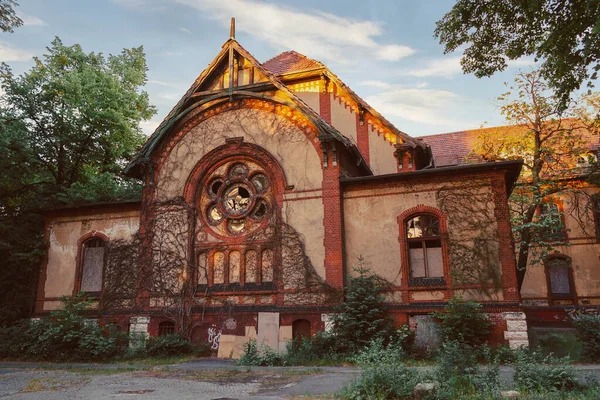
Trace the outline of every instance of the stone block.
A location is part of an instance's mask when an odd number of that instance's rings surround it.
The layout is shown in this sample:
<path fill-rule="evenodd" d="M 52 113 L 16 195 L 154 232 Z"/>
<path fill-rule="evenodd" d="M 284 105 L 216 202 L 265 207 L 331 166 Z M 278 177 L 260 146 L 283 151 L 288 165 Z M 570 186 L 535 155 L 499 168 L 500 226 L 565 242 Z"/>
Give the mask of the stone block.
<path fill-rule="evenodd" d="M 529 341 L 527 340 L 509 340 L 509 347 L 512 349 L 517 349 L 523 347 L 528 347 L 529 345 Z"/>
<path fill-rule="evenodd" d="M 432 382 L 423 382 L 416 385 L 413 392 L 414 398 L 416 400 L 423 400 L 432 398 L 432 397 L 435 392 L 435 384 Z"/>
<path fill-rule="evenodd" d="M 501 397 L 504 398 L 511 398 L 515 399 L 519 398 L 520 394 L 518 391 L 511 390 L 509 391 L 502 391 L 501 393 Z"/>
<path fill-rule="evenodd" d="M 504 338 L 507 340 L 528 340 L 528 333 L 525 331 L 505 331 L 504 334 Z"/>
<path fill-rule="evenodd" d="M 507 320 L 507 330 L 510 331 L 527 331 L 527 322 L 524 320 Z"/>
<path fill-rule="evenodd" d="M 525 313 L 521 312 L 503 312 L 502 315 L 505 321 L 506 320 L 526 320 L 526 317 Z"/>

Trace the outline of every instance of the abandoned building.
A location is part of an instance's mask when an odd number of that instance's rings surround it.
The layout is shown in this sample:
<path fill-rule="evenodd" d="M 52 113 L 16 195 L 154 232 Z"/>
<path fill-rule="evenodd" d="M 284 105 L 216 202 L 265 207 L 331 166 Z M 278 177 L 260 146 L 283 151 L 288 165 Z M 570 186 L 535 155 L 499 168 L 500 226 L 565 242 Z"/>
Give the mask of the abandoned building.
<path fill-rule="evenodd" d="M 530 257 L 520 294 L 522 305 L 530 327 L 563 325 L 570 310 L 583 309 L 592 309 L 597 312 L 600 300 L 600 188 L 588 182 L 587 178 L 593 165 L 600 158 L 600 135 L 578 124 L 574 124 L 575 120 L 564 120 L 565 124 L 574 130 L 573 136 L 582 141 L 580 152 L 557 151 L 554 159 L 555 167 L 562 166 L 556 179 L 562 179 L 568 182 L 563 190 L 552 196 L 547 206 L 538 212 L 545 212 L 551 206 L 559 215 L 554 234 L 556 240 L 550 254 L 541 261 L 536 257 Z M 489 137 L 526 136 L 526 127 L 513 125 L 439 134 L 423 137 L 424 141 L 431 147 L 436 167 L 456 166 L 482 161 L 477 147 Z M 556 159 L 561 156 L 567 159 L 563 163 Z"/>
<path fill-rule="evenodd" d="M 141 202 L 101 204 L 50 210 L 45 215 L 45 234 L 49 248 L 42 266 L 36 301 L 37 317 L 61 307 L 60 297 L 83 291 L 98 299 L 95 317 L 103 324 L 112 323 L 129 332 L 146 332 L 154 336 L 186 329 L 194 340 L 208 341 L 220 357 L 236 356 L 250 337 L 275 349 L 284 349 L 287 340 L 327 329 L 330 316 L 356 266 L 366 267 L 390 282 L 385 295 L 390 314 L 398 326 L 408 323 L 417 328 L 417 338 L 432 323 L 426 314 L 440 310 L 453 295 L 481 301 L 495 323 L 494 338 L 518 345 L 527 341 L 515 272 L 515 261 L 507 200 L 521 169 L 521 161 L 491 162 L 450 165 L 436 164 L 429 145 L 402 132 L 359 97 L 323 64 L 290 50 L 261 64 L 231 36 L 208 67 L 203 71 L 126 168 L 125 175 L 144 181 Z"/>

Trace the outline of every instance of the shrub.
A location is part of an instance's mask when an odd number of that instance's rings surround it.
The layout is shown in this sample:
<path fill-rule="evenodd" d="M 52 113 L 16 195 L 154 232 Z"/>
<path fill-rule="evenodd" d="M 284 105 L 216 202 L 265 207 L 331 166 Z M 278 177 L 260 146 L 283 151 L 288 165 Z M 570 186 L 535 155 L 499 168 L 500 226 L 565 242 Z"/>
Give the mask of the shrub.
<path fill-rule="evenodd" d="M 458 341 L 467 345 L 476 346 L 480 345 L 487 341 L 492 325 L 486 314 L 482 312 L 482 305 L 472 301 L 468 301 L 458 298 L 454 298 L 448 302 L 443 313 L 436 313 L 435 316 L 438 320 L 443 341 Z"/>
<path fill-rule="evenodd" d="M 579 314 L 581 315 L 573 317 L 573 324 L 577 330 L 577 334 L 583 345 L 583 354 L 589 359 L 597 360 L 600 355 L 600 315 Z"/>
<path fill-rule="evenodd" d="M 517 354 L 517 360 L 515 366 L 514 380 L 520 390 L 531 392 L 546 392 L 556 390 L 564 391 L 574 389 L 577 385 L 576 373 L 573 367 L 569 365 L 569 360 L 567 357 L 563 358 L 557 358 L 551 355 L 545 356 L 540 360 L 535 352 L 530 352 L 522 351 Z"/>
<path fill-rule="evenodd" d="M 436 396 L 441 399 L 454 399 L 478 395 L 484 398 L 492 398 L 498 394 L 500 386 L 499 369 L 496 359 L 492 357 L 491 349 L 487 347 L 481 351 L 458 341 L 449 340 L 443 343 L 440 349 L 438 359 L 438 366 L 435 373 L 435 377 L 439 384 Z M 488 365 L 483 367 L 478 365 L 478 356 L 481 356 Z"/>
<path fill-rule="evenodd" d="M 349 384 L 342 388 L 337 395 L 341 398 L 354 400 L 373 399 L 412 399 L 414 387 L 422 380 L 416 369 L 406 367 L 400 364 L 372 364 L 362 370 L 361 375 Z"/>
<path fill-rule="evenodd" d="M 125 334 L 121 333 L 108 337 L 103 336 L 103 329 L 93 322 L 88 320 L 82 315 L 92 302 L 81 294 L 71 298 L 67 297 L 63 298 L 63 308 L 51 313 L 50 317 L 45 319 L 24 321 L 12 327 L 0 329 L 0 337 L 5 344 L 0 348 L 0 356 L 9 357 L 44 359 L 60 361 L 75 360 L 90 360 L 95 361 L 108 359 L 124 351 L 127 344 L 127 338 Z"/>
<path fill-rule="evenodd" d="M 378 338 L 371 341 L 369 345 L 357 353 L 352 359 L 355 362 L 360 366 L 366 366 L 380 364 L 397 364 L 402 362 L 406 358 L 406 354 L 400 344 L 391 342 L 386 345 L 385 346 L 383 338 Z"/>
<path fill-rule="evenodd" d="M 259 346 L 255 339 L 249 339 L 244 345 L 242 354 L 238 362 L 239 365 L 252 366 L 276 366 L 282 364 L 282 357 L 276 352 L 268 346 L 263 344 Z"/>
<path fill-rule="evenodd" d="M 177 334 L 170 334 L 149 339 L 146 345 L 146 355 L 153 357 L 161 357 L 181 355 L 195 354 L 199 355 L 208 353 L 208 345 L 204 344 L 200 345 L 195 345 L 187 339 Z"/>
<path fill-rule="evenodd" d="M 382 293 L 385 284 L 384 280 L 367 269 L 360 266 L 354 269 L 359 275 L 355 277 L 351 277 L 345 293 L 345 301 L 339 308 L 333 319 L 333 332 L 336 337 L 336 350 L 340 352 L 353 353 L 368 345 L 371 340 L 379 338 L 389 339 L 394 333 L 392 321 L 386 317 L 386 312 L 384 308 L 384 297 Z M 362 266 L 363 261 L 359 259 Z"/>
<path fill-rule="evenodd" d="M 573 332 L 566 331 L 562 332 L 552 332 L 536 329 L 530 331 L 529 339 L 532 347 L 538 347 L 546 354 L 553 354 L 558 357 L 564 357 L 569 356 L 573 360 L 580 360 L 583 344 Z"/>

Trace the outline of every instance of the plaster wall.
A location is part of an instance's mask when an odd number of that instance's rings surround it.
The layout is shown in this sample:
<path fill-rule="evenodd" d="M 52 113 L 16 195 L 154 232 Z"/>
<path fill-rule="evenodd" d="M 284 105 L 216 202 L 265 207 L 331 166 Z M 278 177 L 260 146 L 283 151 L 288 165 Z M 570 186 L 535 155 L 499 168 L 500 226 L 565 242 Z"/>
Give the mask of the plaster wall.
<path fill-rule="evenodd" d="M 383 134 L 378 134 L 377 130 L 375 130 L 371 124 L 368 127 L 369 150 L 370 156 L 370 165 L 375 175 L 394 173 L 398 172 L 397 169 L 397 161 L 394 155 L 394 147 L 390 142 L 386 140 Z"/>
<path fill-rule="evenodd" d="M 355 144 L 357 143 L 356 114 L 351 107 L 341 102 L 339 98 L 334 97 L 333 93 L 331 93 L 331 124 L 341 133 L 348 138 Z"/>
<path fill-rule="evenodd" d="M 380 187 L 373 186 L 362 189 L 354 189 L 345 191 L 343 199 L 344 215 L 346 263 L 347 273 L 352 274 L 352 267 L 356 266 L 361 255 L 367 267 L 395 285 L 400 285 L 402 271 L 399 238 L 398 216 L 407 210 L 420 205 L 435 207 L 446 212 L 449 235 L 466 247 L 473 244 L 474 236 L 482 233 L 474 230 L 463 229 L 453 235 L 452 230 L 457 231 L 465 217 L 454 213 L 454 208 L 461 209 L 462 203 L 451 206 L 447 204 L 443 205 L 440 199 L 449 197 L 440 194 L 439 182 L 426 184 L 384 185 Z M 469 200 L 479 202 L 477 207 L 490 217 L 487 229 L 490 238 L 489 251 L 498 274 L 500 274 L 499 251 L 493 240 L 498 230 L 494 215 L 494 203 L 484 200 L 491 198 L 492 189 L 487 179 L 462 182 L 447 182 L 446 189 L 452 194 L 460 194 L 459 199 L 464 199 L 464 190 L 468 190 L 471 195 Z M 450 254 L 451 268 L 461 261 L 452 259 Z"/>
<path fill-rule="evenodd" d="M 50 219 L 47 225 L 49 241 L 47 269 L 45 287 L 45 298 L 55 298 L 66 295 L 71 295 L 74 287 L 76 267 L 76 259 L 78 251 L 77 241 L 85 234 L 96 231 L 105 234 L 110 240 L 130 238 L 139 228 L 140 211 L 130 211 L 126 212 L 89 214 L 83 216 L 63 217 Z"/>
<path fill-rule="evenodd" d="M 314 146 L 301 129 L 282 116 L 264 110 L 250 109 L 242 109 L 223 112 L 201 122 L 180 139 L 167 156 L 163 166 L 158 174 L 157 195 L 158 200 L 162 200 L 182 196 L 186 181 L 191 171 L 204 155 L 215 148 L 224 144 L 226 138 L 243 137 L 245 141 L 259 145 L 268 151 L 279 163 L 283 169 L 288 185 L 293 185 L 294 189 L 286 191 L 284 198 L 283 221 L 293 227 L 303 238 L 306 251 L 315 269 L 321 276 L 325 276 L 324 265 L 325 252 L 323 243 L 324 231 L 323 222 L 324 214 L 320 191 L 323 178 L 320 158 Z"/>
<path fill-rule="evenodd" d="M 320 108 L 319 95 L 318 89 L 311 92 L 305 91 L 307 92 L 300 92 L 294 91 L 294 94 L 303 101 L 316 112 L 319 113 Z"/>

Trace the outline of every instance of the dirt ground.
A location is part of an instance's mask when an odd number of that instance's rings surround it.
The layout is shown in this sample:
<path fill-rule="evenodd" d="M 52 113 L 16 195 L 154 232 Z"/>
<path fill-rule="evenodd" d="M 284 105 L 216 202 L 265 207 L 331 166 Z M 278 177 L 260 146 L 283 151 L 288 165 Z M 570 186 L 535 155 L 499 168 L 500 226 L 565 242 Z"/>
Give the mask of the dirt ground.
<path fill-rule="evenodd" d="M 313 397 L 335 392 L 356 375 L 355 369 L 326 370 L 317 368 L 242 368 L 229 365 L 210 365 L 192 364 L 161 367 L 142 368 L 124 366 L 120 367 L 88 366 L 26 365 L 3 365 L 0 369 L 0 399 L 38 399 L 42 400 L 75 399 L 136 398 L 145 399 L 266 399 L 289 398 L 308 396 Z"/>

